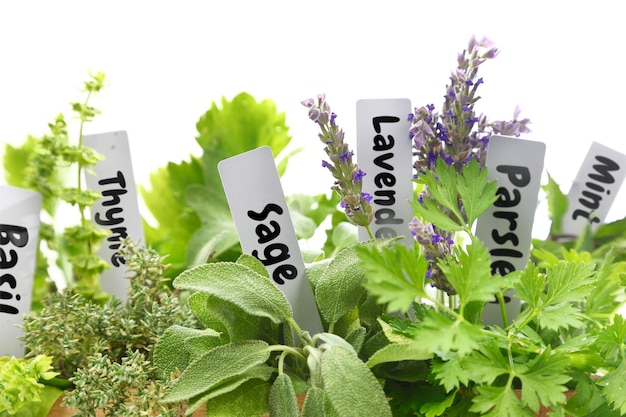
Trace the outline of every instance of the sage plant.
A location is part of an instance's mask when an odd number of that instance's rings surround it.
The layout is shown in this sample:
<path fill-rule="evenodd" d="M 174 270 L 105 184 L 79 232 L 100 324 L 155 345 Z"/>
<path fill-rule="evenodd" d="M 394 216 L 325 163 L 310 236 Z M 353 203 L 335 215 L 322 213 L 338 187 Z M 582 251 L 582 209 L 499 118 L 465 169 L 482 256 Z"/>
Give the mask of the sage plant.
<path fill-rule="evenodd" d="M 332 189 L 341 196 L 341 206 L 345 211 L 348 220 L 355 225 L 364 227 L 368 232 L 369 236 L 374 237 L 369 227 L 375 213 L 371 201 L 373 196 L 362 191 L 362 179 L 366 175 L 353 160 L 353 152 L 344 141 L 344 131 L 336 123 L 337 116 L 330 108 L 325 98 L 325 94 L 319 94 L 316 101 L 312 98 L 301 101 L 303 105 L 309 109 L 309 116 L 319 127 L 321 131 L 318 136 L 325 145 L 324 149 L 330 160 L 322 160 L 322 166 L 330 171 L 335 179 Z"/>
<path fill-rule="evenodd" d="M 486 60 L 494 58 L 499 54 L 492 41 L 485 38 L 478 40 L 472 36 L 467 48 L 457 55 L 458 66 L 450 75 L 450 84 L 446 86 L 443 105 L 441 111 L 437 111 L 433 103 L 417 108 L 408 116 L 412 124 L 408 135 L 413 141 L 415 161 L 416 179 L 427 170 L 432 171 L 438 159 L 442 159 L 460 173 L 472 158 L 478 161 L 480 166 L 484 168 L 490 137 L 494 134 L 514 136 L 530 132 L 528 118 L 519 119 L 520 110 L 517 106 L 511 121 L 490 121 L 483 113 L 477 114 L 474 107 L 480 98 L 477 94 L 478 87 L 484 83 L 483 77 L 478 77 L 478 69 Z M 453 242 L 453 234 L 443 230 L 431 233 L 431 225 L 424 225 L 416 218 L 411 222 L 410 227 L 416 239 L 422 246 L 430 262 L 429 276 L 433 286 L 450 294 L 454 291 L 437 266 L 437 261 L 446 253 L 450 253 L 449 245 Z M 423 188 L 418 198 L 418 203 L 430 198 L 428 188 Z M 437 236 L 437 245 L 432 244 L 432 236 Z"/>

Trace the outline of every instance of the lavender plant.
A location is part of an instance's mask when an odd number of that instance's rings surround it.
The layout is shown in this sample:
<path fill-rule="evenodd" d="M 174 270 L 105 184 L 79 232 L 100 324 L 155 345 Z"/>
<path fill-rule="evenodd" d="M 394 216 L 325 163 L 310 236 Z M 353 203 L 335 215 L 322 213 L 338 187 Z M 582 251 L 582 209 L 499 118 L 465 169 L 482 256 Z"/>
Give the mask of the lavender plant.
<path fill-rule="evenodd" d="M 478 87 L 484 83 L 483 78 L 478 76 L 478 69 L 485 62 L 498 56 L 498 50 L 491 41 L 485 38 L 478 40 L 474 36 L 469 40 L 468 48 L 459 53 L 457 60 L 458 64 L 450 77 L 450 84 L 446 86 L 446 91 L 441 111 L 437 111 L 433 103 L 415 109 L 408 117 L 412 122 L 409 135 L 413 142 L 415 160 L 414 164 L 416 181 L 422 186 L 415 209 L 420 212 L 425 199 L 432 199 L 429 189 L 423 186 L 420 176 L 434 169 L 439 158 L 460 173 L 472 159 L 478 161 L 480 167 L 484 167 L 490 137 L 494 134 L 514 136 L 530 132 L 528 118 L 519 119 L 520 109 L 516 106 L 513 119 L 509 121 L 489 121 L 485 114 L 476 112 L 475 105 L 480 98 L 477 94 Z M 451 246 L 454 242 L 454 232 L 447 230 L 437 229 L 432 223 L 426 224 L 416 217 L 409 226 L 416 239 L 422 246 L 430 262 L 428 274 L 433 286 L 451 295 L 456 294 L 437 265 L 438 260 L 451 251 Z M 442 207 L 445 213 L 452 214 Z"/>
<path fill-rule="evenodd" d="M 330 107 L 326 101 L 325 94 L 321 94 L 317 96 L 317 101 L 311 98 L 302 101 L 303 105 L 309 109 L 309 118 L 317 123 L 321 131 L 318 136 L 325 145 L 324 150 L 331 161 L 322 160 L 322 166 L 330 171 L 335 179 L 332 190 L 336 191 L 341 198 L 341 206 L 344 210 L 349 221 L 355 225 L 364 227 L 367 231 L 369 236 L 373 238 L 370 225 L 374 215 L 374 210 L 371 204 L 372 196 L 368 193 L 362 191 L 362 180 L 366 173 L 359 168 L 352 160 L 354 153 L 344 141 L 344 132 L 336 123 L 337 115 L 331 111 Z"/>

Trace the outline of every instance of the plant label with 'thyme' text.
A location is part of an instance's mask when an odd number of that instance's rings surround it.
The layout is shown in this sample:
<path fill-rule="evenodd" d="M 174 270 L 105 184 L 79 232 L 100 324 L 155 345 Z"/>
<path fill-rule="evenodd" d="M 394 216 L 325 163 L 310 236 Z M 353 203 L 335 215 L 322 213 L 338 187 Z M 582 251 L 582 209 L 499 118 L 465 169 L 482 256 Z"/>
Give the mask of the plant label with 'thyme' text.
<path fill-rule="evenodd" d="M 119 255 L 120 241 L 128 236 L 134 242 L 144 242 L 143 227 L 138 205 L 138 201 L 127 134 L 123 131 L 105 133 L 85 136 L 83 144 L 104 155 L 104 160 L 99 161 L 92 169 L 95 175 L 86 174 L 86 181 L 89 189 L 101 192 L 102 196 L 91 209 L 92 221 L 101 227 L 107 229 L 111 232 L 101 246 L 98 255 L 108 262 L 110 267 L 102 273 L 100 284 L 104 291 L 123 300 L 127 300 L 127 293 L 130 281 L 127 277 L 127 270 L 124 259 Z"/>

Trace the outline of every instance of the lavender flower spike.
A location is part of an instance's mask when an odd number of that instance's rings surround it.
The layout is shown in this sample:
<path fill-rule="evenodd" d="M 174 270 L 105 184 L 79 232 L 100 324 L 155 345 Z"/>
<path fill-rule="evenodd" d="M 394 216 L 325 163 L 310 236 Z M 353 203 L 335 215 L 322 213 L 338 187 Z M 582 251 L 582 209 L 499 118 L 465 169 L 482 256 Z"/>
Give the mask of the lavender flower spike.
<path fill-rule="evenodd" d="M 341 207 L 345 210 L 348 220 L 355 225 L 364 227 L 369 230 L 369 226 L 374 216 L 374 212 L 371 202 L 372 198 L 369 194 L 362 192 L 362 179 L 365 174 L 353 161 L 353 153 L 344 142 L 344 132 L 336 123 L 337 115 L 332 112 L 325 98 L 325 94 L 319 94 L 316 99 L 310 98 L 301 102 L 308 110 L 309 117 L 318 125 L 321 132 L 317 135 L 325 146 L 324 150 L 328 156 L 329 161 L 324 160 L 322 164 L 324 168 L 328 169 L 336 180 L 331 188 L 341 196 Z"/>

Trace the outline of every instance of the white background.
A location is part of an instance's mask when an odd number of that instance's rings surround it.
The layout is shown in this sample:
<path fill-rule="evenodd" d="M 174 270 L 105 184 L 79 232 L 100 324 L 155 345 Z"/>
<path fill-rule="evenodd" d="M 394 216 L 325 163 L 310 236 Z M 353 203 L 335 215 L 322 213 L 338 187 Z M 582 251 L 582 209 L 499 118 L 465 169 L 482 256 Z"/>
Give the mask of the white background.
<path fill-rule="evenodd" d="M 502 54 L 480 67 L 485 82 L 477 108 L 491 119 L 510 119 L 517 104 L 532 121 L 532 133 L 524 137 L 547 143 L 546 170 L 567 190 L 593 140 L 626 153 L 622 126 L 626 88 L 623 73 L 623 48 L 626 32 L 620 1 L 407 1 L 292 1 L 29 1 L 2 1 L 0 5 L 0 143 L 20 143 L 29 134 L 40 135 L 58 112 L 70 113 L 68 102 L 81 100 L 80 86 L 89 71 L 105 71 L 110 85 L 91 103 L 103 111 L 85 133 L 128 130 L 138 184 L 147 185 L 149 173 L 170 161 L 177 162 L 201 151 L 195 141 L 195 123 L 214 101 L 246 91 L 258 99 L 272 99 L 285 114 L 293 137 L 291 149 L 303 145 L 307 151 L 294 158 L 284 181 L 286 195 L 299 191 L 324 192 L 333 181 L 320 166 L 323 153 L 316 130 L 299 101 L 324 91 L 350 141 L 355 140 L 355 102 L 361 98 L 407 97 L 417 106 L 432 103 L 440 107 L 450 71 L 455 67 L 457 54 L 474 34 L 492 39 Z M 607 221 L 625 217 L 626 190 L 621 190 Z"/>

